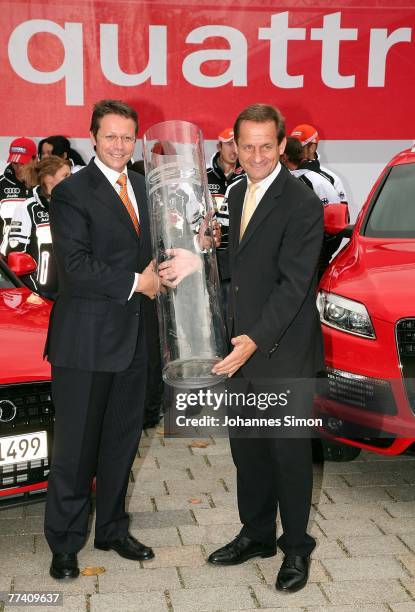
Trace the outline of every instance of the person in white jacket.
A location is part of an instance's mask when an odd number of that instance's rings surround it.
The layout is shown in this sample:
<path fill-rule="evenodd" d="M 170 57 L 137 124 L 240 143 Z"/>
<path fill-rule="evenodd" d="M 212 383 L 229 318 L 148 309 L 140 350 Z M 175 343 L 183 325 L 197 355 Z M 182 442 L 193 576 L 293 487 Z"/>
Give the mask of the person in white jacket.
<path fill-rule="evenodd" d="M 298 178 L 312 189 L 324 204 L 333 203 L 340 203 L 341 199 L 331 181 L 323 175 L 304 166 L 304 150 L 300 141 L 294 137 L 288 137 L 284 153 L 282 156 L 282 160 L 292 174 Z"/>
<path fill-rule="evenodd" d="M 313 190 L 320 199 L 323 205 L 341 203 L 341 199 L 335 188 L 328 178 L 310 169 L 304 168 L 304 149 L 300 141 L 296 138 L 291 136 L 287 138 L 286 147 L 281 159 L 291 173 Z M 318 263 L 318 276 L 321 278 L 331 259 L 340 246 L 342 238 L 325 233 Z"/>
<path fill-rule="evenodd" d="M 291 136 L 296 138 L 300 141 L 303 148 L 304 156 L 302 167 L 312 170 L 328 180 L 334 187 L 339 197 L 341 202 L 348 202 L 346 192 L 341 178 L 330 169 L 321 165 L 318 150 L 319 135 L 316 128 L 309 124 L 299 124 L 291 131 Z"/>

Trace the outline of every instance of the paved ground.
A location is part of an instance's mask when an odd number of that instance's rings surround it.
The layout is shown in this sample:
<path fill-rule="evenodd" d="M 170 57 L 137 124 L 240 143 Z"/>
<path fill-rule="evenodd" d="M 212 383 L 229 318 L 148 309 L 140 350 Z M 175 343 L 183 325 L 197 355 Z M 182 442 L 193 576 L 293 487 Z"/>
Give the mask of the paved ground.
<path fill-rule="evenodd" d="M 44 504 L 0 511 L 0 591 L 57 590 L 64 591 L 64 612 L 159 612 L 285 610 L 292 612 L 415 612 L 415 459 L 404 457 L 391 459 L 367 453 L 351 463 L 328 463 L 316 468 L 314 500 L 310 529 L 319 542 L 313 557 L 310 582 L 305 589 L 296 594 L 284 595 L 277 593 L 273 586 L 282 555 L 269 559 L 256 559 L 237 567 L 216 568 L 205 565 L 207 556 L 214 549 L 230 540 L 240 529 L 235 502 L 235 474 L 226 438 L 211 439 L 205 448 L 192 447 L 189 439 L 165 439 L 153 429 L 145 433 L 131 478 L 128 503 L 133 520 L 131 532 L 155 549 L 156 559 L 142 564 L 124 560 L 113 552 L 94 551 L 91 537 L 79 557 L 81 568 L 101 566 L 107 571 L 98 575 L 84 576 L 68 584 L 57 583 L 48 576 L 50 557 L 42 532 Z M 28 607 L 11 607 L 0 602 L 0 610 L 29 611 Z M 37 606 L 34 610 L 58 610 L 63 608 Z"/>

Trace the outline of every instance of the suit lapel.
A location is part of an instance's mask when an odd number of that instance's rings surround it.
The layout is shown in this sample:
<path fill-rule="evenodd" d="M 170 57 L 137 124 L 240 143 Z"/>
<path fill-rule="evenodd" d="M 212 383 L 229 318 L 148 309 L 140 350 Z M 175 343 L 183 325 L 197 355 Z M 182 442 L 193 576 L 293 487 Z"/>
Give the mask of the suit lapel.
<path fill-rule="evenodd" d="M 284 187 L 287 177 L 286 171 L 284 167 L 281 167 L 280 171 L 275 179 L 263 196 L 253 214 L 242 238 L 237 248 L 238 253 L 244 248 L 252 236 L 258 228 L 275 207 L 277 205 Z M 239 214 L 238 234 L 239 233 L 240 223 L 244 198 L 242 198 L 241 207 Z"/>
<path fill-rule="evenodd" d="M 247 180 L 244 178 L 237 182 L 231 190 L 232 197 L 232 201 L 229 207 L 230 225 L 229 245 L 233 253 L 237 252 L 239 240 L 240 225 L 245 195 L 247 187 Z"/>
<path fill-rule="evenodd" d="M 113 187 L 92 159 L 89 164 L 88 167 L 92 181 L 95 198 L 101 202 L 106 208 L 110 210 L 124 223 L 135 238 L 137 238 L 137 234 L 129 214 L 117 193 Z"/>
<path fill-rule="evenodd" d="M 144 242 L 148 242 L 150 245 L 150 234 L 149 219 L 147 203 L 146 192 L 141 180 L 139 178 L 134 172 L 128 172 L 128 177 L 131 183 L 133 189 L 137 204 L 139 214 L 140 232 L 140 247 L 142 247 Z M 135 234 L 135 230 L 130 218 L 131 227 L 133 227 Z"/>

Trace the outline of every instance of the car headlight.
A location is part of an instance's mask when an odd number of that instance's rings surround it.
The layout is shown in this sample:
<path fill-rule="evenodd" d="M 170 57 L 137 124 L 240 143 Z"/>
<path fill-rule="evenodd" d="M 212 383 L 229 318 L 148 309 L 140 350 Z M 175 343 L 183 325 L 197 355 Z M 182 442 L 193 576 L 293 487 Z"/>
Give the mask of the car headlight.
<path fill-rule="evenodd" d="M 318 294 L 317 305 L 320 315 L 320 320 L 328 326 L 333 327 L 342 331 L 369 338 L 376 338 L 373 326 L 369 315 L 365 306 L 359 302 L 320 290 Z"/>

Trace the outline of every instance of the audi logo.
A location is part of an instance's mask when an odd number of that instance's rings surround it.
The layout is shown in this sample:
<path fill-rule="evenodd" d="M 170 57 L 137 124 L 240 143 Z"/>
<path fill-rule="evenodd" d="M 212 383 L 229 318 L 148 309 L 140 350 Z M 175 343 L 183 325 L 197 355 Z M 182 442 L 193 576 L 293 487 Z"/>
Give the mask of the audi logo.
<path fill-rule="evenodd" d="M 0 400 L 0 422 L 6 423 L 12 421 L 15 417 L 17 413 L 17 409 L 14 403 L 9 400 Z"/>
<path fill-rule="evenodd" d="M 4 193 L 8 195 L 19 195 L 20 193 L 20 188 L 17 187 L 13 188 L 6 187 L 4 190 Z"/>

